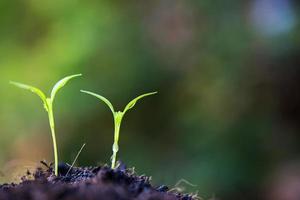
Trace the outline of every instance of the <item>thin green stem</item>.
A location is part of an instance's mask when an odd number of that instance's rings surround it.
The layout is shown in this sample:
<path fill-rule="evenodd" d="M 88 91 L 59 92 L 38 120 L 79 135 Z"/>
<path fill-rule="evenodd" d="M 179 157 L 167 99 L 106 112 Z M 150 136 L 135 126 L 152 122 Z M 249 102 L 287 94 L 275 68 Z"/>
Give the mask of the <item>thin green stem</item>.
<path fill-rule="evenodd" d="M 55 162 L 54 163 L 55 174 L 57 177 L 58 173 L 58 153 L 56 140 L 55 129 L 54 117 L 53 113 L 52 102 L 48 102 L 48 114 L 50 126 L 53 143 L 54 157 Z"/>
<path fill-rule="evenodd" d="M 114 169 L 115 169 L 116 165 L 115 162 L 116 164 L 116 156 L 117 152 L 113 152 L 112 159 L 112 163 L 111 168 Z"/>
<path fill-rule="evenodd" d="M 114 132 L 114 143 L 112 147 L 113 153 L 111 161 L 112 159 L 112 166 L 111 164 L 112 169 L 115 169 L 116 167 L 117 151 L 118 153 L 119 147 L 118 143 L 119 139 L 119 135 L 121 124 L 121 120 L 119 119 L 122 118 L 121 114 L 119 117 L 120 117 L 120 118 L 116 117 L 114 121 L 115 125 Z"/>

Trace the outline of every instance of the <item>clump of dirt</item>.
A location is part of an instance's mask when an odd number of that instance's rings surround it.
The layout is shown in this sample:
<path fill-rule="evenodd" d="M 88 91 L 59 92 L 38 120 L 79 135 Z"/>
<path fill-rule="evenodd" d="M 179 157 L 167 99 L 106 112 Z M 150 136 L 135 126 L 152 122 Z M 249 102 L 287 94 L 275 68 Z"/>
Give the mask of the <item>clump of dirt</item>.
<path fill-rule="evenodd" d="M 59 166 L 59 175 L 55 176 L 52 167 L 42 163 L 48 167 L 44 168 L 40 167 L 33 174 L 29 172 L 22 179 L 21 183 L 17 184 L 6 184 L 0 185 L 0 200 L 84 200 L 193 200 L 193 196 L 186 194 L 182 194 L 174 192 L 170 192 L 168 187 L 164 185 L 156 187 L 152 186 L 150 182 L 150 178 L 146 176 L 139 176 L 131 169 L 126 168 L 123 164 L 114 170 L 107 166 L 89 167 L 71 167 L 70 165 L 62 163 Z"/>

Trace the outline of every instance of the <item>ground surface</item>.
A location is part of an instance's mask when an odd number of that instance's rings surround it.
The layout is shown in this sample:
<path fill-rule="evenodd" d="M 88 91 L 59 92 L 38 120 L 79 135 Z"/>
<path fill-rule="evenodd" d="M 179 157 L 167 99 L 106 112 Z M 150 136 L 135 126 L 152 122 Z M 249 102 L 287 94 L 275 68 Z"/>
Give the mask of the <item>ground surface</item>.
<path fill-rule="evenodd" d="M 0 200 L 193 200 L 191 196 L 168 191 L 168 187 L 165 186 L 153 187 L 150 183 L 149 177 L 143 176 L 138 176 L 130 169 L 126 169 L 126 167 L 121 165 L 118 169 L 113 170 L 107 166 L 91 167 L 80 168 L 76 167 L 70 169 L 70 166 L 66 164 L 60 164 L 59 169 L 59 176 L 54 176 L 52 167 L 40 168 L 33 174 L 29 173 L 22 178 L 22 182 L 19 184 L 8 184 L 0 185 Z"/>

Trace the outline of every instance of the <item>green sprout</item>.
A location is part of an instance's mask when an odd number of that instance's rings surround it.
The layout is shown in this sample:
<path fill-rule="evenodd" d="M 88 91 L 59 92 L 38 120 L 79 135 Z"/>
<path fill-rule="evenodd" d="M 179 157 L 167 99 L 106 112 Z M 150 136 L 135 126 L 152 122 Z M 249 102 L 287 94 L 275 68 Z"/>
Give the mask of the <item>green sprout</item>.
<path fill-rule="evenodd" d="M 43 103 L 44 107 L 48 114 L 49 121 L 52 137 L 53 143 L 54 157 L 55 163 L 54 161 L 55 167 L 55 174 L 57 177 L 58 173 L 58 155 L 56 139 L 55 130 L 55 124 L 53 112 L 53 104 L 55 97 L 57 93 L 67 82 L 73 78 L 80 76 L 81 76 L 81 74 L 78 74 L 74 75 L 68 76 L 62 79 L 55 84 L 51 92 L 50 98 L 46 97 L 46 95 L 39 89 L 35 87 L 16 82 L 11 81 L 10 83 L 20 88 L 24 89 L 29 90 L 39 96 Z"/>
<path fill-rule="evenodd" d="M 112 147 L 113 153 L 111 160 L 112 164 L 111 165 L 112 169 L 115 169 L 116 167 L 116 161 L 117 153 L 119 149 L 119 144 L 118 146 L 119 138 L 119 134 L 122 120 L 124 116 L 127 111 L 134 107 L 138 100 L 139 100 L 147 96 L 153 95 L 157 93 L 158 92 L 153 92 L 144 94 L 137 97 L 131 101 L 127 104 L 123 111 L 115 111 L 113 106 L 110 102 L 109 100 L 102 96 L 95 93 L 83 90 L 80 91 L 82 92 L 91 95 L 103 101 L 110 109 L 113 115 L 114 119 L 114 142 Z"/>

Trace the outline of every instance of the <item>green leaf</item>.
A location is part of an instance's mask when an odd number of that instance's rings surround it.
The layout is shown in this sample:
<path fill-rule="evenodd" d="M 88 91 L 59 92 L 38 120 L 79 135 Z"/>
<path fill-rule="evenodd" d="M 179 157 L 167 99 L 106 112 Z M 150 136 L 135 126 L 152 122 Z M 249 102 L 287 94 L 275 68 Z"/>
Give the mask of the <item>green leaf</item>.
<path fill-rule="evenodd" d="M 147 96 L 153 95 L 157 93 L 158 92 L 150 92 L 152 93 L 147 93 L 139 96 L 134 99 L 127 104 L 123 112 L 124 114 L 129 110 L 134 107 L 138 100 L 139 100 Z"/>
<path fill-rule="evenodd" d="M 62 79 L 55 84 L 51 92 L 51 101 L 53 102 L 54 99 L 57 92 L 70 80 L 76 77 L 82 76 L 82 74 L 78 74 L 74 75 L 68 76 Z"/>
<path fill-rule="evenodd" d="M 42 100 L 44 104 L 47 104 L 46 95 L 39 89 L 35 87 L 28 85 L 12 81 L 10 81 L 10 85 L 11 84 L 20 88 L 24 89 L 29 90 L 39 96 Z"/>
<path fill-rule="evenodd" d="M 113 106 L 109 100 L 102 96 L 92 92 L 83 90 L 79 90 L 82 92 L 93 96 L 101 100 L 109 107 L 113 114 L 114 116 L 115 114 L 114 108 Z"/>

